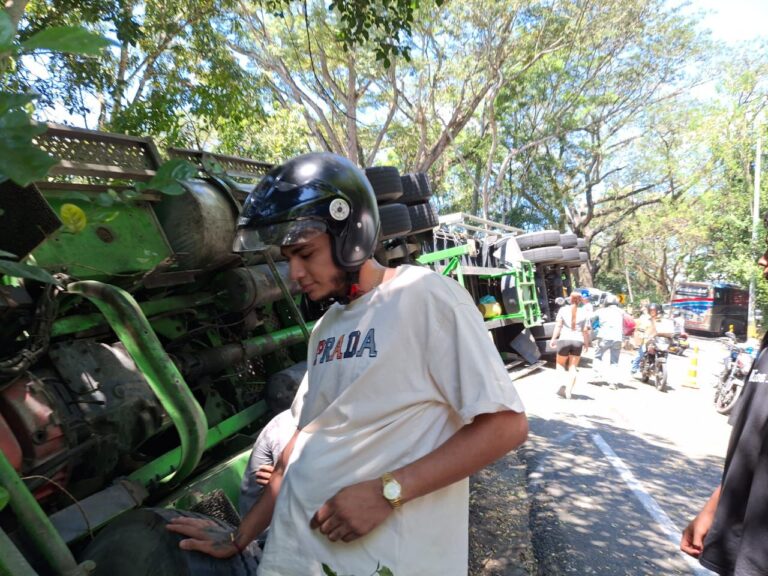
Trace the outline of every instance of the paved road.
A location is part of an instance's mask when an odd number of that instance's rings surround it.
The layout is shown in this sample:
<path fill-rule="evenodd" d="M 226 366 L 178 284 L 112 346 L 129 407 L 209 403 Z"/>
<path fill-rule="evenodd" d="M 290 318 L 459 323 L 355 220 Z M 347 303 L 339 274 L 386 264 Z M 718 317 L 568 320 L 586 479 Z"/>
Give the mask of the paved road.
<path fill-rule="evenodd" d="M 601 576 L 644 575 L 711 574 L 678 551 L 679 534 L 718 483 L 730 429 L 726 417 L 717 414 L 711 404 L 711 382 L 725 353 L 722 345 L 714 340 L 692 339 L 698 347 L 698 390 L 681 386 L 687 381 L 692 355 L 670 358 L 669 392 L 664 393 L 629 376 L 630 352 L 621 353 L 622 387 L 611 391 L 607 385 L 588 383 L 593 376 L 591 355 L 584 357 L 573 399 L 567 400 L 557 397 L 558 375 L 551 367 L 516 381 L 530 418 L 531 436 L 521 455 L 527 467 L 534 549 L 540 575 L 597 575 Z"/>

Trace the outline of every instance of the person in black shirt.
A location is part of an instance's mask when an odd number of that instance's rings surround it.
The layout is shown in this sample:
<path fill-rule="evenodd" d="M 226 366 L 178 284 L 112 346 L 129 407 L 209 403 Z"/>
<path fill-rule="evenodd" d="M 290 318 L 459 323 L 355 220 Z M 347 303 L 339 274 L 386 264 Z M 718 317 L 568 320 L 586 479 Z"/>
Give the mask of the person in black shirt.
<path fill-rule="evenodd" d="M 760 354 L 731 418 L 733 426 L 721 482 L 698 515 L 683 531 L 680 547 L 682 551 L 698 559 L 703 566 L 722 576 L 768 576 L 768 334 L 763 340 Z M 768 279 L 768 249 L 758 262 L 764 279 Z M 768 213 L 764 221 L 768 228 Z"/>

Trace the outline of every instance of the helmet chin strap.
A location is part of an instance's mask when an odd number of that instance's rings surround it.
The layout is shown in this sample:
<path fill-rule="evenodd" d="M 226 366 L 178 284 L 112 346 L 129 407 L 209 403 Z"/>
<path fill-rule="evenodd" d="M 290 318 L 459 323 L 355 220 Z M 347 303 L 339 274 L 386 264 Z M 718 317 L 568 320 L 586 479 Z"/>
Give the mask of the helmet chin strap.
<path fill-rule="evenodd" d="M 359 282 L 359 271 L 346 271 L 343 276 L 344 280 L 337 293 L 330 298 L 334 301 L 344 305 L 348 304 L 355 299 L 365 293 L 365 291 L 361 289 Z"/>

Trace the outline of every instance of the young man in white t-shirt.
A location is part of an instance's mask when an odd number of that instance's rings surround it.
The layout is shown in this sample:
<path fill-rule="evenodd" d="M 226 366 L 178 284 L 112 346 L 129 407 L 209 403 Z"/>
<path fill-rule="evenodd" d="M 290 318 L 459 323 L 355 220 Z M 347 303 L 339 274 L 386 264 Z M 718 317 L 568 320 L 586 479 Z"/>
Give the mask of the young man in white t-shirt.
<path fill-rule="evenodd" d="M 272 521 L 259 572 L 260 576 L 322 574 L 323 562 L 339 573 L 363 574 L 373 572 L 380 563 L 399 576 L 423 574 L 462 575 L 467 573 L 468 476 L 523 443 L 528 433 L 523 407 L 470 295 L 454 281 L 419 267 L 384 268 L 371 258 L 378 236 L 378 209 L 366 176 L 348 160 L 331 154 L 309 154 L 292 160 L 270 172 L 248 198 L 240 220 L 236 246 L 244 251 L 277 244 L 289 262 L 291 276 L 311 301 L 338 300 L 315 325 L 309 342 L 307 375 L 298 392 L 292 410 L 298 422 L 297 430 L 284 450 L 266 490 L 236 532 L 225 533 L 203 520 L 185 518 L 173 522 L 168 529 L 189 536 L 179 546 L 223 558 L 237 554 Z"/>

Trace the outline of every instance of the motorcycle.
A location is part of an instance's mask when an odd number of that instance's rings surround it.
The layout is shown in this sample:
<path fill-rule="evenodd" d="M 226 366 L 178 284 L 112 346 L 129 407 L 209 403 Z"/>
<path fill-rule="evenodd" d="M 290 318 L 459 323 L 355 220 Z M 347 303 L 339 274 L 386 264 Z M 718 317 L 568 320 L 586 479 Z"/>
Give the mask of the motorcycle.
<path fill-rule="evenodd" d="M 669 353 L 684 356 L 686 351 L 690 345 L 688 339 L 688 334 L 684 333 L 677 334 L 672 337 L 669 348 Z"/>
<path fill-rule="evenodd" d="M 671 339 L 665 336 L 655 336 L 646 343 L 646 351 L 642 359 L 640 366 L 640 378 L 642 382 L 648 382 L 652 378 L 657 389 L 664 393 L 667 389 L 668 369 L 667 364 L 667 360 Z"/>
<path fill-rule="evenodd" d="M 741 395 L 744 386 L 757 354 L 757 348 L 750 346 L 737 344 L 735 335 L 729 332 L 725 334 L 727 338 L 724 342 L 728 349 L 728 354 L 723 360 L 724 365 L 715 387 L 714 406 L 718 413 L 726 415 L 730 413 Z"/>

